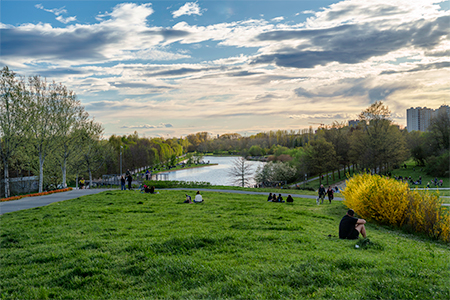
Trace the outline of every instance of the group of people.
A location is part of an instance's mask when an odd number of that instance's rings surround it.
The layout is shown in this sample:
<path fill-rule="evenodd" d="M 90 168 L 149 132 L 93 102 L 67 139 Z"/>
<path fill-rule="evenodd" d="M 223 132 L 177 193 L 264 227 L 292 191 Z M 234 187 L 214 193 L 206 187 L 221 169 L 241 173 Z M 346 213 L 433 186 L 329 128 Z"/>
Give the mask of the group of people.
<path fill-rule="evenodd" d="M 201 196 L 200 191 L 197 191 L 196 195 L 193 201 L 192 200 L 191 196 L 190 196 L 186 194 L 186 199 L 183 203 L 191 204 L 192 203 L 203 203 L 204 201 L 202 195 Z"/>
<path fill-rule="evenodd" d="M 279 196 L 277 197 L 276 193 L 269 193 L 269 195 L 267 201 L 270 202 L 276 202 L 283 203 L 285 202 L 281 194 L 277 195 Z M 293 199 L 291 195 L 288 195 L 286 202 L 289 203 L 293 202 Z"/>
<path fill-rule="evenodd" d="M 322 185 L 324 184 L 321 184 L 318 190 L 318 197 L 316 201 L 316 202 L 319 206 L 319 201 L 321 205 L 322 204 L 326 195 L 328 195 L 328 199 L 330 204 L 334 197 L 334 192 L 338 192 L 340 190 L 336 187 L 334 187 L 334 190 L 330 185 L 327 190 L 326 188 Z"/>

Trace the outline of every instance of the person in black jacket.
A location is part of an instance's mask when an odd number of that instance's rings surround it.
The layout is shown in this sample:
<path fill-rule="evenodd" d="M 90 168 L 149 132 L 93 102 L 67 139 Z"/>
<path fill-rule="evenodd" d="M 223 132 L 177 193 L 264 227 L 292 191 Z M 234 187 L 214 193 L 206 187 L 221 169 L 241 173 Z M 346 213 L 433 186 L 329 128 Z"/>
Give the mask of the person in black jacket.
<path fill-rule="evenodd" d="M 131 190 L 132 186 L 131 187 L 132 182 L 132 178 L 133 179 L 131 174 L 128 174 L 127 177 L 128 185 L 128 189 Z"/>
<path fill-rule="evenodd" d="M 347 213 L 341 220 L 339 226 L 339 238 L 344 239 L 358 239 L 359 234 L 361 233 L 364 238 L 366 237 L 366 232 L 364 224 L 367 222 L 363 219 L 359 219 L 354 217 L 354 211 L 350 208 Z"/>

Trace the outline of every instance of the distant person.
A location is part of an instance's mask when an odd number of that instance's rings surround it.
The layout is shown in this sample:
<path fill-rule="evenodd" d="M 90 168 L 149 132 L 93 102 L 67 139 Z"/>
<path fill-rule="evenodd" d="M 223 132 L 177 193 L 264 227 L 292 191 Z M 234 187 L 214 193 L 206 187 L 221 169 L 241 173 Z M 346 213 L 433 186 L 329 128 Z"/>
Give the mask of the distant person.
<path fill-rule="evenodd" d="M 293 203 L 293 199 L 291 195 L 288 195 L 287 199 L 286 200 L 287 203 Z"/>
<path fill-rule="evenodd" d="M 79 180 L 80 189 L 84 189 L 85 183 L 85 181 L 83 177 Z"/>
<path fill-rule="evenodd" d="M 193 203 L 191 199 L 191 196 L 190 196 L 186 194 L 185 197 L 186 195 L 186 200 L 182 203 L 186 203 L 189 204 Z"/>
<path fill-rule="evenodd" d="M 318 197 L 316 202 L 317 202 L 318 205 L 320 200 L 323 205 L 324 198 L 326 193 L 326 191 L 324 187 L 323 184 L 321 184 L 318 190 Z"/>
<path fill-rule="evenodd" d="M 269 193 L 268 199 L 267 200 L 268 202 L 272 202 L 272 197 L 273 199 L 272 194 L 273 193 Z"/>
<path fill-rule="evenodd" d="M 202 196 L 198 190 L 194 199 L 195 204 L 196 203 L 201 203 L 205 201 L 203 199 Z"/>
<path fill-rule="evenodd" d="M 277 202 L 277 197 L 275 193 L 274 193 L 272 197 L 272 202 Z"/>
<path fill-rule="evenodd" d="M 127 178 L 128 184 L 128 189 L 131 190 L 132 188 L 132 179 L 133 179 L 131 174 L 128 174 Z"/>
<path fill-rule="evenodd" d="M 335 193 L 338 193 L 339 191 L 339 190 L 338 186 L 335 186 L 334 190 L 335 188 Z"/>
<path fill-rule="evenodd" d="M 365 239 L 366 236 L 366 232 L 364 224 L 367 222 L 363 219 L 359 219 L 355 217 L 354 216 L 354 212 L 352 209 L 348 209 L 347 213 L 341 220 L 339 226 L 339 238 L 344 239 L 358 239 L 360 232 Z"/>
<path fill-rule="evenodd" d="M 146 180 L 149 180 L 149 175 L 150 173 L 148 169 L 147 169 L 145 173 L 145 176 Z"/>
<path fill-rule="evenodd" d="M 330 204 L 334 197 L 334 192 L 332 188 L 331 187 L 330 185 L 327 190 L 328 199 Z"/>
<path fill-rule="evenodd" d="M 121 183 L 121 190 L 126 190 L 126 181 L 124 176 L 122 175 L 120 179 Z"/>

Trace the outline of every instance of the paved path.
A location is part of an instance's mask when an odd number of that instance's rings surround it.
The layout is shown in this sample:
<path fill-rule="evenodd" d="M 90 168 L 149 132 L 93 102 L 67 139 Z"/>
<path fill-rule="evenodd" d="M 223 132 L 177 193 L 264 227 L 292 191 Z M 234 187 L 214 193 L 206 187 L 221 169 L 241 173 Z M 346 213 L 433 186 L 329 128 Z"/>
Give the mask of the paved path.
<path fill-rule="evenodd" d="M 48 195 L 32 197 L 27 197 L 17 200 L 2 202 L 0 202 L 0 215 L 6 213 L 27 209 L 38 207 L 45 206 L 52 203 L 66 200 L 73 199 L 83 196 L 99 193 L 110 189 L 73 189 L 75 190 L 64 192 L 56 193 Z"/>
<path fill-rule="evenodd" d="M 6 213 L 43 206 L 56 202 L 74 199 L 82 196 L 100 193 L 109 190 L 115 190 L 113 189 L 75 189 L 71 191 L 58 193 L 42 196 L 32 197 L 28 197 L 18 200 L 2 202 L 0 204 L 0 215 Z M 188 188 L 175 188 L 173 189 L 159 189 L 162 190 L 179 190 L 188 191 L 217 192 L 253 195 L 268 195 L 268 192 L 259 192 L 235 190 L 208 189 Z M 318 199 L 316 195 L 312 195 L 290 194 L 294 198 Z M 283 193 L 281 189 L 277 194 L 281 193 L 281 194 L 285 199 L 289 194 L 287 193 Z M 341 201 L 344 199 L 340 197 L 335 197 L 333 201 Z M 443 204 L 443 206 L 450 206 L 450 204 Z M 328 201 L 326 196 L 324 202 Z"/>

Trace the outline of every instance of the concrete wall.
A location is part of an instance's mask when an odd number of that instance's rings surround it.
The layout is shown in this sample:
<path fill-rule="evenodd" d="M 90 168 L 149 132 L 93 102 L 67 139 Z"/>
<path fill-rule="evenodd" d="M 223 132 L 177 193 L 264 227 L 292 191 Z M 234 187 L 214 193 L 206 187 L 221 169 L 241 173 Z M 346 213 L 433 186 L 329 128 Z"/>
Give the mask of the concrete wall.
<path fill-rule="evenodd" d="M 29 176 L 31 177 L 27 177 L 11 178 L 9 179 L 10 185 L 10 196 L 13 196 L 21 194 L 29 193 L 38 192 L 38 189 L 39 181 L 37 176 Z M 1 198 L 5 197 L 4 186 L 4 178 L 0 183 L 0 196 Z"/>

